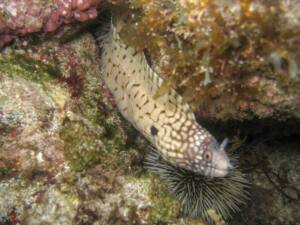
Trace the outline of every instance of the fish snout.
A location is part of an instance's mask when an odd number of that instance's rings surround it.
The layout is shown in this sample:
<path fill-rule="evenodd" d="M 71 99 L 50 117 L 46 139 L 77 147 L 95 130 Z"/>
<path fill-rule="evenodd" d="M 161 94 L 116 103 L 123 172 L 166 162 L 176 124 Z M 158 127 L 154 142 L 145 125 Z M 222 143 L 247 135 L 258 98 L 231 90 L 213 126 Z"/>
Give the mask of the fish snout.
<path fill-rule="evenodd" d="M 212 175 L 214 177 L 223 177 L 227 175 L 232 168 L 233 170 L 233 166 L 228 157 L 224 151 L 215 151 L 213 155 L 212 172 L 211 176 Z"/>

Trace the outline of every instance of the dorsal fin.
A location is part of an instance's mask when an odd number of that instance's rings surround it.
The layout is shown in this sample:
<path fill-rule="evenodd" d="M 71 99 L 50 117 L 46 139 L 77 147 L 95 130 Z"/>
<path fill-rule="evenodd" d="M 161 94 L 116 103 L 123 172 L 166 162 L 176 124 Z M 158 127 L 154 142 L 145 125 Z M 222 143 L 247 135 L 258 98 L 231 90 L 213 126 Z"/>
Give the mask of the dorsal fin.
<path fill-rule="evenodd" d="M 149 57 L 147 57 L 144 53 L 144 62 L 146 65 L 148 73 L 153 85 L 157 86 L 157 88 L 153 96 L 154 99 L 158 101 L 162 99 L 166 105 L 167 108 L 169 104 L 170 105 L 175 106 L 185 113 L 187 113 L 189 118 L 195 119 L 194 113 L 192 111 L 190 107 L 187 103 L 184 103 L 182 96 L 181 96 L 172 88 L 172 84 L 168 80 L 164 80 L 159 74 L 154 71 L 150 65 L 149 61 Z M 167 101 L 165 100 L 167 97 Z"/>
<path fill-rule="evenodd" d="M 138 79 L 144 80 L 147 86 L 151 86 L 152 91 L 153 89 L 152 95 L 155 100 L 160 102 L 167 108 L 174 110 L 174 107 L 177 111 L 181 111 L 188 115 L 189 118 L 194 119 L 194 115 L 190 107 L 187 103 L 184 103 L 183 98 L 174 90 L 169 82 L 165 80 L 157 73 L 152 69 L 150 60 L 145 53 L 140 51 L 133 46 L 127 46 L 121 39 L 119 35 L 126 23 L 124 20 L 129 15 L 123 14 L 117 14 L 107 13 L 102 20 L 103 20 L 103 28 L 98 37 L 97 38 L 100 45 L 111 38 L 115 41 L 112 41 L 121 44 L 126 49 L 127 53 L 138 59 L 144 69 L 141 73 L 143 74 L 136 74 L 136 76 L 145 76 Z M 149 82 L 149 84 L 146 83 Z"/>

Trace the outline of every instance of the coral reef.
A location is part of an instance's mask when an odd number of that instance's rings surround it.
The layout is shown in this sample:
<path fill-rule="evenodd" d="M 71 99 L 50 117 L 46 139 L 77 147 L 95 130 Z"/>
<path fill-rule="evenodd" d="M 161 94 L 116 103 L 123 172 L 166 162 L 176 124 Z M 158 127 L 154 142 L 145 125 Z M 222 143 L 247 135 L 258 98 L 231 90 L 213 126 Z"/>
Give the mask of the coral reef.
<path fill-rule="evenodd" d="M 142 168 L 143 155 L 148 145 L 129 124 L 122 119 L 114 107 L 114 102 L 101 80 L 97 46 L 93 37 L 86 33 L 59 40 L 42 34 L 54 31 L 60 36 L 63 30 L 73 31 L 74 27 L 64 26 L 73 21 L 88 21 L 96 16 L 96 7 L 101 6 L 104 1 L 20 0 L 0 0 L 0 46 L 9 43 L 0 53 L 0 224 L 143 224 L 205 225 L 200 219 L 191 219 L 183 216 L 183 210 L 162 181 Z M 210 119 L 215 120 L 269 118 L 281 121 L 281 126 L 276 128 L 272 122 L 268 134 L 277 129 L 282 133 L 294 124 L 298 133 L 297 118 L 299 119 L 299 31 L 300 17 L 299 2 L 282 0 L 268 1 L 243 0 L 215 1 L 180 0 L 176 1 L 134 0 L 107 0 L 131 15 L 122 36 L 127 42 L 143 49 L 147 49 L 146 53 L 153 68 L 167 78 L 163 89 L 174 87 L 183 94 L 185 100 L 192 103 L 204 121 Z M 272 141 L 252 146 L 244 145 L 234 152 L 240 153 L 240 163 L 252 185 L 249 206 L 227 223 L 233 225 L 237 224 L 254 225 L 258 224 L 275 225 L 299 224 L 299 173 L 299 143 L 296 136 L 292 136 L 287 140 Z M 260 130 L 256 120 L 253 126 L 246 129 L 255 132 Z M 258 132 L 262 139 L 267 137 L 266 132 Z M 214 218 L 219 217 L 213 212 L 207 212 Z M 231 131 L 237 133 L 233 124 Z M 31 32 L 39 32 L 28 36 Z"/>
<path fill-rule="evenodd" d="M 73 21 L 84 21 L 96 18 L 97 16 L 97 12 L 96 7 L 100 5 L 102 1 L 100 0 L 90 0 L 86 1 L 76 0 L 57 0 L 53 1 L 37 0 L 0 0 L 0 49 L 6 44 L 12 41 L 13 37 L 31 33 L 40 31 L 51 32 L 55 31 L 64 24 L 67 24 Z"/>

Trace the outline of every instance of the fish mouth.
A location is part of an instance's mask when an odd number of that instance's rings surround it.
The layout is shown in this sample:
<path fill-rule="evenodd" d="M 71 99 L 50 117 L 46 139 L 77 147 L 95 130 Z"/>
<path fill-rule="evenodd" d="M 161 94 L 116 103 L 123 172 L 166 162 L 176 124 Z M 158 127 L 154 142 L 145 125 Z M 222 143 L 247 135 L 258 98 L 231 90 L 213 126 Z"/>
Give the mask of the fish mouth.
<path fill-rule="evenodd" d="M 212 178 L 214 177 L 219 178 L 227 176 L 230 170 L 230 168 L 224 169 L 217 168 L 215 167 L 211 167 L 211 168 L 208 172 L 208 176 L 212 177 Z"/>

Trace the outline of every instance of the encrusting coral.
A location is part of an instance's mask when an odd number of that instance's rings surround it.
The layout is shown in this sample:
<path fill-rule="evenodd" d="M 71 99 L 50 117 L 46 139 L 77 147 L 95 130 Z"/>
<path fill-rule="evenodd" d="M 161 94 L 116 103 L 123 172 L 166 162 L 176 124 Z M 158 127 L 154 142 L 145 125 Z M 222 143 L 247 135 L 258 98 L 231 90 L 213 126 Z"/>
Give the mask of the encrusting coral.
<path fill-rule="evenodd" d="M 89 0 L 85 1 L 77 0 L 57 0 L 53 1 L 35 0 L 0 0 L 0 49 L 6 44 L 12 41 L 14 37 L 41 31 L 48 32 L 56 31 L 64 25 L 74 21 L 81 21 L 81 22 L 93 19 L 97 17 L 97 12 L 96 8 L 104 1 L 100 0 Z"/>

